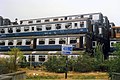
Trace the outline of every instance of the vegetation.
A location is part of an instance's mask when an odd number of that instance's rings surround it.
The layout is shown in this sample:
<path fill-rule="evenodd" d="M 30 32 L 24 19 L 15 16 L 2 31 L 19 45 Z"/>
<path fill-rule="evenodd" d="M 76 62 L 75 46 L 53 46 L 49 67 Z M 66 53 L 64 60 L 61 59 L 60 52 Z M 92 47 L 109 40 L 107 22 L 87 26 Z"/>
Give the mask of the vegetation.
<path fill-rule="evenodd" d="M 47 62 L 44 63 L 45 68 L 47 71 L 54 72 L 59 72 L 57 73 L 65 72 L 65 56 L 58 56 L 60 57 L 56 56 L 49 56 Z"/>
<path fill-rule="evenodd" d="M 109 71 L 108 71 L 110 76 L 111 76 L 113 72 L 120 73 L 120 44 L 116 44 L 113 46 L 117 49 L 112 53 L 112 56 L 113 58 L 109 60 L 109 65 L 108 63 L 109 67 Z"/>
<path fill-rule="evenodd" d="M 11 67 L 11 70 L 14 70 L 10 72 L 12 72 L 17 71 L 18 67 L 18 62 L 20 62 L 22 60 L 23 54 L 20 50 L 21 49 L 15 48 L 11 48 L 11 52 L 10 50 L 8 53 L 10 56 L 10 62 L 13 64 L 9 67 Z"/>
<path fill-rule="evenodd" d="M 25 80 L 38 80 L 51 79 L 60 80 L 64 80 L 65 78 L 65 74 L 63 73 L 59 73 L 49 72 L 38 70 L 31 70 L 23 69 L 25 70 L 27 74 L 26 73 L 27 76 L 26 77 L 27 79 Z M 71 72 L 72 71 L 68 72 L 68 80 L 74 79 L 78 79 L 76 80 L 81 79 L 79 80 L 84 79 L 97 79 L 104 80 L 102 79 L 108 80 L 108 74 L 105 72 L 91 72 L 85 73 Z"/>
<path fill-rule="evenodd" d="M 18 62 L 21 61 L 23 54 L 18 48 L 12 48 L 11 51 L 8 52 L 9 56 L 9 57 L 4 58 L 6 57 L 2 58 L 0 58 L 0 67 L 1 71 L 0 69 L 0 74 L 6 73 L 13 72 L 17 71 L 18 67 Z"/>
<path fill-rule="evenodd" d="M 74 62 L 74 66 L 72 67 L 74 67 L 74 71 L 77 72 L 89 72 L 94 71 L 94 59 L 92 58 L 87 54 L 83 54 L 82 56 L 78 56 L 77 60 Z"/>

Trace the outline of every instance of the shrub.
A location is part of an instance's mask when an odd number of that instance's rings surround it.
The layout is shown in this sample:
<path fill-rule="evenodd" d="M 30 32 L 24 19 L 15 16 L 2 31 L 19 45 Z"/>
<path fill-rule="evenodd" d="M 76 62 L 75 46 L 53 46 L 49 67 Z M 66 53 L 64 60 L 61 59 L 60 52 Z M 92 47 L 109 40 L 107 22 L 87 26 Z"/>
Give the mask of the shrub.
<path fill-rule="evenodd" d="M 9 72 L 9 65 L 7 65 L 7 61 L 9 61 L 5 58 L 0 58 L 0 74 L 4 74 Z"/>
<path fill-rule="evenodd" d="M 56 56 L 49 56 L 48 60 L 43 64 L 45 67 L 47 71 L 54 72 L 61 73 L 65 72 L 65 56 L 58 56 L 60 57 Z"/>
<path fill-rule="evenodd" d="M 94 59 L 89 56 L 90 55 L 84 54 L 82 55 L 84 56 L 79 56 L 76 61 L 74 65 L 74 71 L 77 72 L 89 72 L 94 70 Z"/>

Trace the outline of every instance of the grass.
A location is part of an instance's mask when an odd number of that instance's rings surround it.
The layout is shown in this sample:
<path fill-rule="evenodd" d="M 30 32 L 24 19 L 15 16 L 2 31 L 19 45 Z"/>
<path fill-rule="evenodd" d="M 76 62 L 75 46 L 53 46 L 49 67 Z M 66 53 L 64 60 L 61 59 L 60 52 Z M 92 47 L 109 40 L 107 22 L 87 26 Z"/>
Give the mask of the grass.
<path fill-rule="evenodd" d="M 47 79 L 47 80 L 49 79 L 54 80 L 52 79 L 57 80 L 65 80 L 64 78 L 65 74 L 63 73 L 56 73 L 48 72 L 40 70 L 35 70 L 23 69 L 21 70 L 26 71 L 26 73 L 27 79 L 25 80 L 43 80 Z M 67 80 L 71 80 L 71 79 L 75 80 L 73 79 L 77 80 L 75 79 L 79 80 L 77 79 L 81 80 L 82 78 L 82 80 L 87 79 L 93 79 L 98 80 L 96 79 L 103 80 L 108 80 L 108 74 L 104 72 L 95 72 L 83 73 L 69 72 L 68 73 L 68 79 Z"/>

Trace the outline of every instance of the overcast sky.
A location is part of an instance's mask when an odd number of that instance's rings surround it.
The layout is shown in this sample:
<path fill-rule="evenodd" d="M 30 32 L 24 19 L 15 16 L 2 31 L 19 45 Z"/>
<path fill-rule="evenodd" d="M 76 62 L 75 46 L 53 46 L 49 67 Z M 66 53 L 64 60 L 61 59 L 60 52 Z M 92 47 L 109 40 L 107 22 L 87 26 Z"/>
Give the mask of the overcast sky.
<path fill-rule="evenodd" d="M 0 0 L 0 16 L 3 16 L 5 18 L 10 18 L 13 22 L 15 18 L 18 18 L 19 20 L 30 19 L 40 18 L 47 17 L 61 16 L 72 15 L 80 14 L 91 13 L 101 12 L 102 13 L 109 18 L 110 22 L 113 22 L 117 25 L 115 26 L 120 26 L 120 0 Z"/>

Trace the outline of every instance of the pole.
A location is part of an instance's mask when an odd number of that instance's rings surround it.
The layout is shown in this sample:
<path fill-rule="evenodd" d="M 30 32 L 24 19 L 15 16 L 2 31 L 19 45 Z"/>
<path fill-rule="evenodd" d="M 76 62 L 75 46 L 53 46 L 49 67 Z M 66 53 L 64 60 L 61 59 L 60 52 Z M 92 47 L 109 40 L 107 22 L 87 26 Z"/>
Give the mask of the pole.
<path fill-rule="evenodd" d="M 66 54 L 66 68 L 65 75 L 65 79 L 67 79 L 67 75 L 68 69 L 68 56 Z"/>
<path fill-rule="evenodd" d="M 68 57 L 66 53 L 66 66 L 65 70 L 66 68 L 65 75 L 65 79 L 67 79 L 68 67 Z M 67 34 L 67 46 L 68 44 L 68 32 Z"/>
<path fill-rule="evenodd" d="M 30 69 L 32 69 L 32 53 L 31 51 L 30 58 Z"/>

